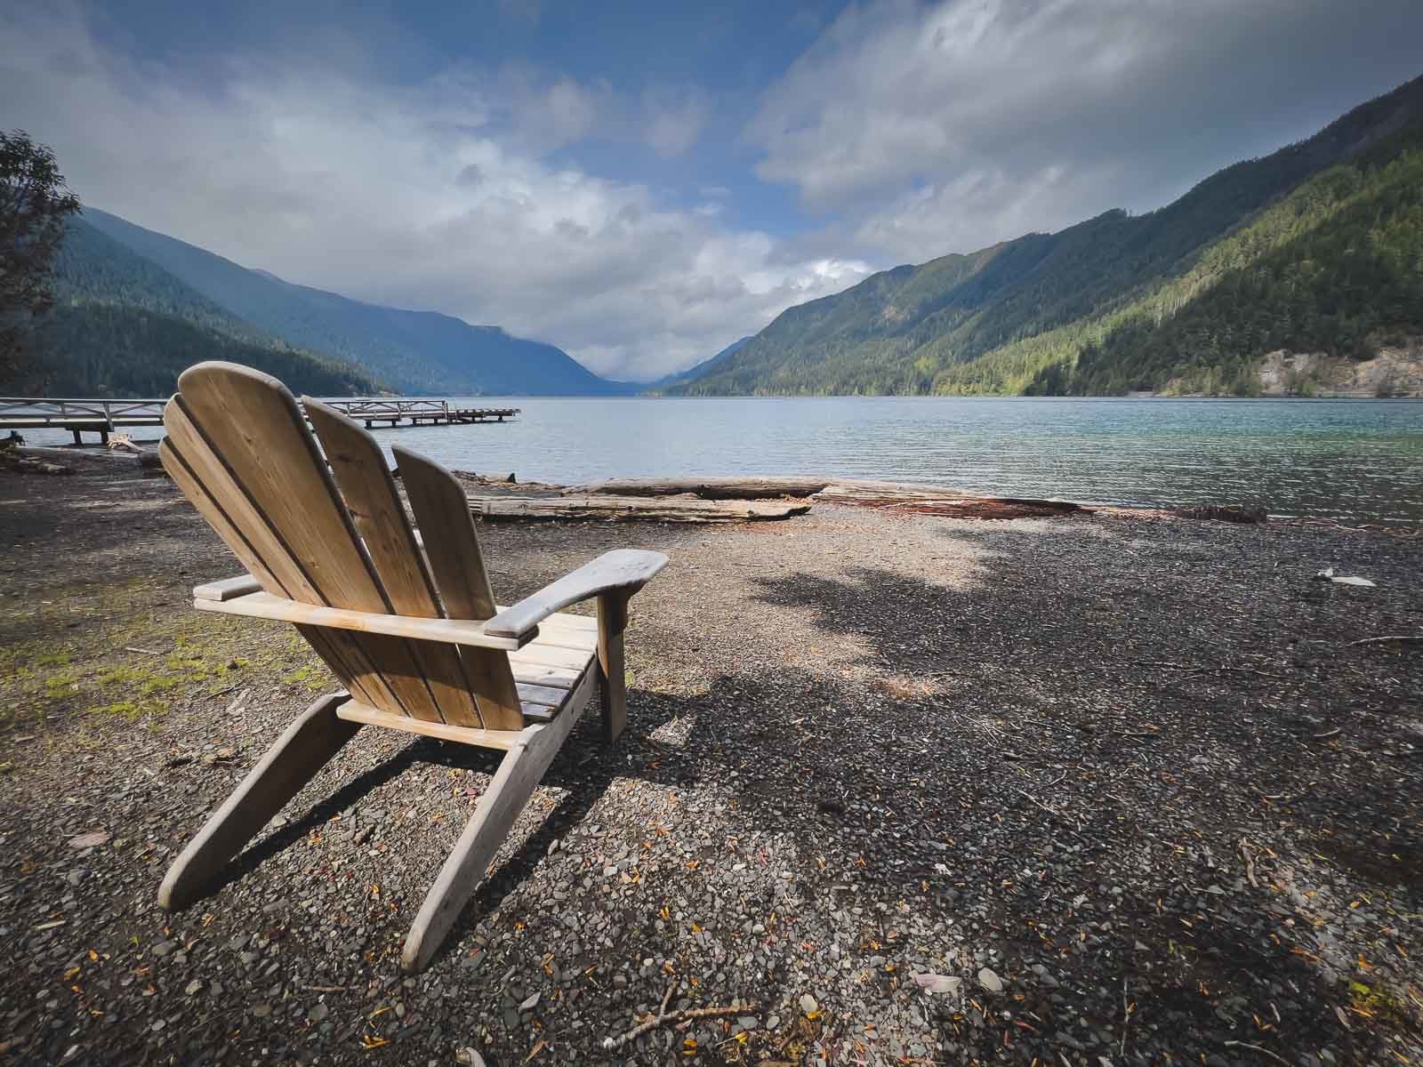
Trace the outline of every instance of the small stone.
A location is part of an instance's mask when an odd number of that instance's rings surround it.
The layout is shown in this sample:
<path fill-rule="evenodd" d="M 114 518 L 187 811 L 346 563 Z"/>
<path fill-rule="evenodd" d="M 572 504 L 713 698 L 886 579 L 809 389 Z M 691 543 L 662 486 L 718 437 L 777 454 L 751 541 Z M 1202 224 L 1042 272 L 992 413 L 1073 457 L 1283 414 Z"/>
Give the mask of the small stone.
<path fill-rule="evenodd" d="M 519 1010 L 522 1012 L 531 1011 L 536 1007 L 540 1000 L 541 996 L 541 992 L 535 992 L 520 1003 Z"/>
<path fill-rule="evenodd" d="M 152 946 L 150 950 L 153 955 L 161 958 L 170 954 L 177 947 L 174 941 L 159 941 Z"/>
<path fill-rule="evenodd" d="M 815 998 L 811 995 L 807 993 L 802 995 L 799 999 L 799 1005 L 801 1009 L 807 1016 L 815 1013 L 819 1010 L 819 1006 Z"/>
<path fill-rule="evenodd" d="M 317 1003 L 308 1013 L 308 1019 L 314 1023 L 319 1023 L 325 1020 L 329 1014 L 329 1007 L 324 1003 Z"/>
<path fill-rule="evenodd" d="M 1002 992 L 1003 986 L 1002 982 L 993 970 L 985 967 L 978 972 L 978 979 L 982 987 L 989 992 L 994 993 Z"/>
<path fill-rule="evenodd" d="M 185 994 L 188 996 L 193 996 L 202 990 L 204 984 L 201 979 L 193 979 L 185 988 Z"/>

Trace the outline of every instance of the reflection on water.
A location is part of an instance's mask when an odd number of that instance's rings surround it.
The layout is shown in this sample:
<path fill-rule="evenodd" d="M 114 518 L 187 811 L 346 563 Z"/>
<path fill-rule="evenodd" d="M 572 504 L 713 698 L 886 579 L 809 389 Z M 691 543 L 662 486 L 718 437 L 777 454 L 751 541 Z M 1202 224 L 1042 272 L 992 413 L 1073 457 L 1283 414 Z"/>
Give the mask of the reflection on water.
<path fill-rule="evenodd" d="M 531 480 L 571 483 L 615 476 L 811 473 L 934 483 L 994 494 L 1055 497 L 1100 503 L 1153 504 L 1260 501 L 1276 514 L 1423 522 L 1423 401 L 1307 401 L 970 398 L 747 398 L 707 399 L 499 398 L 523 410 L 514 423 L 375 431 L 382 443 L 398 440 L 452 467 Z"/>

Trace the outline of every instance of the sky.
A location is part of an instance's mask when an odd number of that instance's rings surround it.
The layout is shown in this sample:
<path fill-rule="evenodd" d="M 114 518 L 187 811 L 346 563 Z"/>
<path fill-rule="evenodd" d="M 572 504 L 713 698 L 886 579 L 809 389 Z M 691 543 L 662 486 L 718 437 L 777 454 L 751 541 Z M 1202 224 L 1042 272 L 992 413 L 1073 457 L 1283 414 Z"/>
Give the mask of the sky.
<path fill-rule="evenodd" d="M 22 128 L 54 149 L 71 188 L 87 203 L 286 279 L 374 302 L 434 310 L 556 344 L 601 375 L 640 382 L 686 368 L 764 326 L 786 307 L 845 289 L 877 270 L 1061 228 L 1116 207 L 1142 213 L 1164 205 L 1218 168 L 1306 137 L 1351 107 L 1423 73 L 1423 4 L 1415 0 L 886 0 L 879 2 L 556 3 L 551 0 L 215 0 L 0 0 L 0 128 Z"/>

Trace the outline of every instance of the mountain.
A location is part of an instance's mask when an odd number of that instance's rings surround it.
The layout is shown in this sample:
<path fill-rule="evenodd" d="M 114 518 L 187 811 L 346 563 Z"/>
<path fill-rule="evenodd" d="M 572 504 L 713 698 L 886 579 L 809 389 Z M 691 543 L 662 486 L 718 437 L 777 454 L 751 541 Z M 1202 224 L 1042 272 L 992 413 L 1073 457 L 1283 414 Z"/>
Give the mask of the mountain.
<path fill-rule="evenodd" d="M 55 308 L 34 334 L 31 357 L 8 388 L 23 394 L 109 396 L 163 396 L 175 391 L 178 373 L 197 360 L 217 359 L 245 363 L 278 376 L 296 390 L 325 396 L 375 392 L 378 383 L 350 364 L 301 351 L 244 323 L 162 268 L 101 233 L 81 217 L 71 220 L 55 262 Z"/>
<path fill-rule="evenodd" d="M 713 355 L 685 370 L 643 384 L 637 387 L 645 395 L 659 395 L 674 386 L 686 381 L 712 373 L 717 368 L 725 364 L 729 357 L 743 348 L 753 339 L 749 335 L 739 339 Z"/>
<path fill-rule="evenodd" d="M 1138 217 L 1115 210 L 1054 234 L 1032 234 L 979 251 L 878 273 L 845 292 L 789 309 L 735 353 L 667 390 L 675 394 L 834 393 L 966 393 L 1111 394 L 1135 391 L 1250 393 L 1258 390 L 1261 359 L 1272 351 L 1316 352 L 1356 361 L 1423 333 L 1423 81 L 1422 77 L 1355 109 L 1303 143 L 1218 171 L 1169 206 Z"/>
<path fill-rule="evenodd" d="M 627 390 L 599 378 L 555 346 L 511 336 L 496 326 L 473 326 L 449 315 L 372 305 L 313 288 L 289 283 L 266 271 L 248 269 L 211 252 L 143 228 L 97 209 L 85 208 L 85 219 L 100 231 L 174 275 L 215 304 L 260 331 L 296 346 L 353 362 L 400 393 L 579 395 L 619 393 Z"/>

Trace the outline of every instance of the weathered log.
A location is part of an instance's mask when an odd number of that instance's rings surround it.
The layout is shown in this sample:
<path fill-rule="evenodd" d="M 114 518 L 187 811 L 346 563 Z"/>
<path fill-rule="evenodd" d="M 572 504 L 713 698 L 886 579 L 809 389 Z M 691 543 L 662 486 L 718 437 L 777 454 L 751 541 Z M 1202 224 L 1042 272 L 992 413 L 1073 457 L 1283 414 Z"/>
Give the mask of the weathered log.
<path fill-rule="evenodd" d="M 643 521 L 648 522 L 711 523 L 779 520 L 809 512 L 810 504 L 773 503 L 764 501 L 719 501 L 682 497 L 647 498 L 606 496 L 557 497 L 469 496 L 471 511 L 477 516 L 493 521 L 575 519 L 621 522 Z"/>
<path fill-rule="evenodd" d="M 872 499 L 847 499 L 839 502 L 851 506 L 892 509 L 898 513 L 912 513 L 953 518 L 1006 520 L 1022 518 L 1047 517 L 1078 513 L 1091 514 L 1093 509 L 1067 502 L 1012 498 L 975 497 L 962 497 L 952 499 L 942 498 L 895 501 L 879 501 Z"/>
<path fill-rule="evenodd" d="M 816 494 L 817 499 L 835 502 L 852 502 L 858 500 L 872 500 L 878 502 L 904 501 L 934 499 L 964 499 L 969 496 L 963 490 L 930 485 L 884 481 L 839 479 L 833 481 Z"/>
<path fill-rule="evenodd" d="M 991 519 L 1010 519 L 1092 512 L 1091 508 L 1068 501 L 969 495 L 960 490 L 893 482 L 846 481 L 833 484 L 813 499 L 845 505 L 960 518 Z"/>
<path fill-rule="evenodd" d="M 572 496 L 603 495 L 634 497 L 662 497 L 689 494 L 704 500 L 739 500 L 789 497 L 794 498 L 807 498 L 826 489 L 830 479 L 822 477 L 797 476 L 726 476 L 728 477 L 644 478 L 618 479 L 567 487 L 562 494 Z"/>

